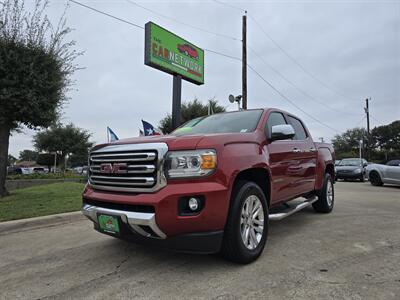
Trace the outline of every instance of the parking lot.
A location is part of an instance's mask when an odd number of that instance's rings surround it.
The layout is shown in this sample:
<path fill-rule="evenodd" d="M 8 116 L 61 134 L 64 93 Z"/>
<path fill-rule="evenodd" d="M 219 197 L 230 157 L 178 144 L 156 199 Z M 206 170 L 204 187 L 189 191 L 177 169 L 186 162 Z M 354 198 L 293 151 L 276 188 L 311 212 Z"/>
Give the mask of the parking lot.
<path fill-rule="evenodd" d="M 93 230 L 91 222 L 85 219 L 0 233 L 0 299 L 27 298 L 31 299 L 60 298 L 122 299 L 143 298 L 201 298 L 234 299 L 238 298 L 299 299 L 400 299 L 400 188 L 391 186 L 373 187 L 369 183 L 349 182 L 337 182 L 336 187 L 336 201 L 333 213 L 326 215 L 316 213 L 310 208 L 278 222 L 271 222 L 269 240 L 262 256 L 255 263 L 243 266 L 227 262 L 217 255 L 193 255 L 172 253 L 127 243 L 99 234 Z"/>

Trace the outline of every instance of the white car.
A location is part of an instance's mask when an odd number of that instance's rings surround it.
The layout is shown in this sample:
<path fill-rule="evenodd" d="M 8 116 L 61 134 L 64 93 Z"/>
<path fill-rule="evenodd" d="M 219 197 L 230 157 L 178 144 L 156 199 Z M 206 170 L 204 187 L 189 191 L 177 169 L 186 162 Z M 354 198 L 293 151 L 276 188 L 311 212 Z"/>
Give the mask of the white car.
<path fill-rule="evenodd" d="M 367 166 L 366 169 L 367 176 L 372 185 L 377 186 L 381 186 L 385 183 L 390 184 L 395 184 L 400 185 L 400 159 L 396 159 L 388 161 L 385 165 L 381 164 L 372 164 Z"/>

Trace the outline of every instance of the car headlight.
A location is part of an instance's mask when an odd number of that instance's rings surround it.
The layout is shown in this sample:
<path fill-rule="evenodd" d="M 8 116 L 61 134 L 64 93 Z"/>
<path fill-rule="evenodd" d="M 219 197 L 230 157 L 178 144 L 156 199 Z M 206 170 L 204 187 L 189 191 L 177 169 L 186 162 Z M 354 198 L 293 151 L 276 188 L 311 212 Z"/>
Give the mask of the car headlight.
<path fill-rule="evenodd" d="M 167 153 L 165 164 L 165 171 L 167 178 L 177 178 L 198 177 L 205 176 L 210 174 L 216 169 L 217 163 L 217 156 L 215 150 L 195 150 L 191 151 L 172 151 Z"/>
<path fill-rule="evenodd" d="M 355 169 L 354 172 L 355 173 L 361 173 L 362 172 L 361 168 L 357 168 L 359 169 Z"/>

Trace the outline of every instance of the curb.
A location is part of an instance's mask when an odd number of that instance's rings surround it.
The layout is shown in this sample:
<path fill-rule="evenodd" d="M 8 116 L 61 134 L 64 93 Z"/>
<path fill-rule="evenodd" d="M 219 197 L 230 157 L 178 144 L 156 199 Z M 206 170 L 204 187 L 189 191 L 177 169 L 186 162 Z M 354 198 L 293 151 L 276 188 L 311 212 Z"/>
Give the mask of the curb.
<path fill-rule="evenodd" d="M 64 213 L 45 216 L 16 220 L 8 221 L 4 222 L 0 222 L 0 235 L 2 235 L 24 231 L 36 229 L 58 225 L 86 219 L 86 218 L 79 210 L 74 212 Z"/>

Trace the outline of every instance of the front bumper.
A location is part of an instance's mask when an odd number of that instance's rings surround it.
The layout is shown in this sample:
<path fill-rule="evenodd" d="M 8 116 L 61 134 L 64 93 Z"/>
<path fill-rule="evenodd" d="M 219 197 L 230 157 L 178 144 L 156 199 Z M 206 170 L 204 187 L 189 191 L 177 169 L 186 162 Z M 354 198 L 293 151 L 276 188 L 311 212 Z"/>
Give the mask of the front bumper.
<path fill-rule="evenodd" d="M 86 204 L 82 206 L 82 213 L 90 219 L 94 224 L 94 228 L 101 233 L 125 240 L 132 241 L 136 243 L 159 247 L 179 252 L 209 254 L 219 252 L 222 243 L 223 235 L 223 230 L 178 235 L 168 238 L 158 227 L 155 221 L 155 213 L 147 213 L 129 212 L 98 207 Z M 121 230 L 119 234 L 108 233 L 100 230 L 97 216 L 99 213 L 117 216 L 121 222 L 120 226 Z M 143 230 L 144 226 L 148 226 L 152 231 Z"/>
<path fill-rule="evenodd" d="M 229 191 L 226 186 L 214 181 L 201 182 L 181 181 L 168 185 L 156 193 L 131 194 L 102 191 L 87 187 L 84 192 L 83 199 L 82 213 L 92 221 L 96 230 L 100 231 L 97 217 L 99 213 L 118 217 L 122 229 L 119 235 L 109 234 L 112 236 L 124 239 L 171 249 L 176 251 L 206 253 L 218 252 L 222 243 L 223 231 L 229 209 Z M 180 197 L 201 196 L 205 199 L 203 208 L 197 215 L 180 215 L 178 211 L 178 204 Z"/>
<path fill-rule="evenodd" d="M 358 179 L 365 175 L 361 173 L 336 173 L 336 178 L 339 179 Z"/>

